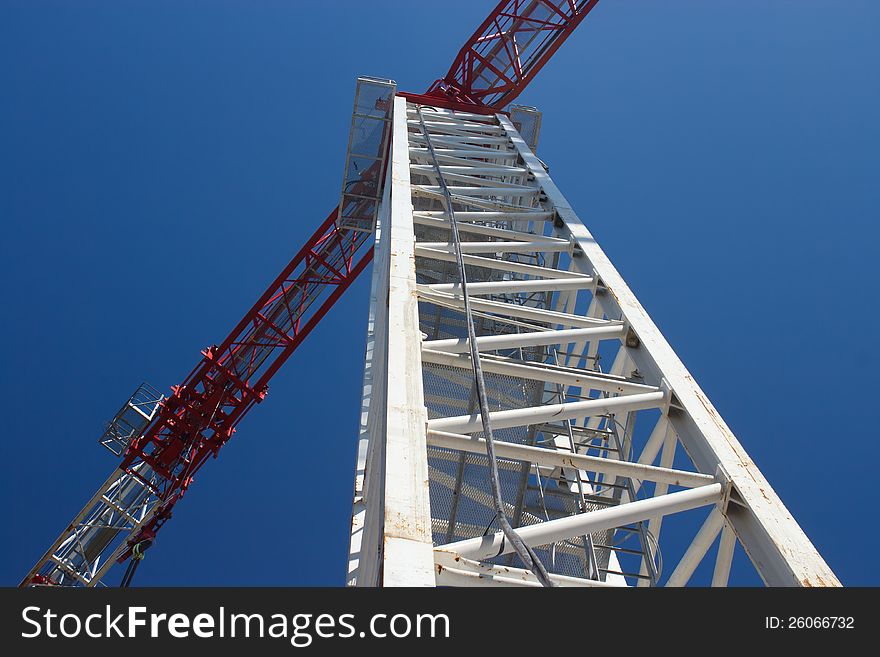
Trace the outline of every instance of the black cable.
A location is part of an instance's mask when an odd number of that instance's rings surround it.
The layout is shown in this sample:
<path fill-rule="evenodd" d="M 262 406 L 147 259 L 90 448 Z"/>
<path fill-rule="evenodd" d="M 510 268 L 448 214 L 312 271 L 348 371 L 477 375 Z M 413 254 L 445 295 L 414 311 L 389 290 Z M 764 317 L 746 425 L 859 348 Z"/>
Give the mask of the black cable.
<path fill-rule="evenodd" d="M 134 576 L 136 570 L 141 560 L 132 558 L 129 562 L 120 584 L 120 588 L 127 588 L 129 587 Z"/>
<path fill-rule="evenodd" d="M 128 588 L 131 584 L 135 573 L 139 565 L 144 558 L 144 553 L 153 543 L 152 539 L 147 538 L 133 545 L 132 550 L 132 554 L 127 567 L 120 584 L 120 588 Z"/>
<path fill-rule="evenodd" d="M 490 463 L 490 481 L 498 522 L 505 538 L 509 541 L 527 569 L 532 570 L 539 582 L 546 587 L 554 586 L 545 567 L 532 548 L 526 545 L 518 534 L 510 524 L 504 511 L 493 433 L 489 419 L 489 406 L 476 338 L 467 287 L 466 276 L 457 224 L 453 207 L 452 195 L 446 184 L 422 115 L 422 106 L 416 106 L 421 127 L 445 200 L 445 208 L 450 224 L 462 294 L 468 332 L 468 340 L 484 436 L 486 441 L 487 453 Z"/>

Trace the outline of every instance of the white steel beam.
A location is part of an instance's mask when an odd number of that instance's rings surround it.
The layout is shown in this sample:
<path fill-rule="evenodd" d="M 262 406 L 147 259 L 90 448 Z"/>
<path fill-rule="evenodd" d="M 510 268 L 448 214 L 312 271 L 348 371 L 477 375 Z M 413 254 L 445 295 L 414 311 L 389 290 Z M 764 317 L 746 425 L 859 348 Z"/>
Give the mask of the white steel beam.
<path fill-rule="evenodd" d="M 528 241 L 500 241 L 486 242 L 478 241 L 461 243 L 462 254 L 478 253 L 525 253 L 548 252 L 565 252 L 570 250 L 571 245 L 556 239 L 549 240 L 540 238 Z M 454 253 L 454 245 L 450 242 L 419 242 L 421 248 Z"/>
<path fill-rule="evenodd" d="M 588 289 L 593 285 L 593 279 L 588 277 L 580 278 L 568 278 L 557 279 L 549 278 L 524 280 L 519 279 L 496 281 L 476 282 L 468 284 L 468 293 L 475 295 L 494 295 L 554 291 L 562 291 Z M 451 283 L 433 284 L 427 286 L 430 291 L 452 294 L 461 294 L 461 283 Z"/>
<path fill-rule="evenodd" d="M 518 154 L 514 151 L 504 151 L 492 149 L 482 149 L 450 148 L 434 148 L 435 152 L 439 160 L 443 160 L 443 156 L 451 156 L 457 158 L 473 158 L 477 161 L 502 159 L 514 161 L 518 159 Z M 427 148 L 417 148 L 410 148 L 411 153 L 422 156 L 427 159 L 430 158 L 430 153 Z"/>
<path fill-rule="evenodd" d="M 667 420 L 662 429 L 655 425 L 655 429 L 663 438 L 662 451 L 660 459 L 660 466 L 672 468 L 678 443 L 677 437 L 674 435 Z M 648 533 L 654 537 L 655 541 L 659 541 L 663 523 L 663 516 L 658 515 L 648 519 Z M 654 492 L 654 496 L 665 495 L 668 490 L 668 485 L 661 482 L 656 485 Z M 646 575 L 648 571 L 648 565 L 644 558 L 640 566 L 640 574 Z M 647 586 L 647 580 L 641 580 L 638 586 Z"/>
<path fill-rule="evenodd" d="M 624 411 L 663 407 L 667 401 L 666 393 L 661 391 L 559 404 L 553 404 L 499 411 L 490 414 L 491 427 L 499 429 L 537 424 L 551 421 L 555 422 Z M 428 429 L 456 433 L 466 433 L 480 431 L 482 427 L 479 413 L 473 415 L 457 416 L 432 419 L 428 421 Z"/>
<path fill-rule="evenodd" d="M 495 118 L 485 114 L 479 114 L 456 110 L 454 111 L 443 108 L 428 107 L 424 109 L 429 112 L 432 121 L 448 121 L 457 123 L 461 122 L 468 123 L 466 122 L 481 124 L 494 125 L 493 120 Z M 407 116 L 419 116 L 415 107 L 407 107 Z"/>
<path fill-rule="evenodd" d="M 431 142 L 442 145 L 477 145 L 500 146 L 506 145 L 509 143 L 506 136 L 494 136 L 466 135 L 455 136 L 453 135 L 438 135 L 431 135 Z M 425 135 L 415 134 L 410 134 L 410 140 L 418 142 L 425 142 Z"/>
<path fill-rule="evenodd" d="M 637 522 L 658 514 L 666 515 L 718 503 L 724 498 L 723 484 L 714 483 L 709 485 L 580 514 L 519 528 L 518 532 L 523 541 L 530 547 L 540 546 L 606 530 Z M 493 534 L 439 546 L 434 550 L 453 553 L 461 557 L 477 560 L 483 560 L 510 553 L 514 548 L 505 540 L 502 531 Z"/>
<path fill-rule="evenodd" d="M 496 222 L 525 220 L 530 221 L 547 221 L 553 219 L 553 213 L 538 209 L 530 210 L 521 207 L 520 211 L 511 211 L 507 212 L 497 211 L 486 211 L 482 212 L 470 211 L 459 211 L 455 212 L 456 221 L 461 223 L 474 221 L 483 222 Z M 414 211 L 414 217 L 444 218 L 446 215 L 445 211 L 427 210 Z"/>
<path fill-rule="evenodd" d="M 658 391 L 659 388 L 600 373 L 554 366 L 543 363 L 527 363 L 502 357 L 486 357 L 481 358 L 482 369 L 486 372 L 557 384 L 589 390 L 598 390 L 614 394 L 623 394 Z M 471 370 L 472 366 L 469 353 L 456 354 L 424 348 L 422 352 L 422 363 L 430 363 Z"/>
<path fill-rule="evenodd" d="M 462 222 L 458 227 L 460 233 L 478 234 L 512 240 L 516 240 L 527 241 L 534 240 L 537 236 L 531 233 L 525 233 L 508 229 L 485 225 L 472 222 Z M 442 229 L 450 229 L 450 224 L 448 220 L 431 217 L 414 215 L 414 223 L 418 225 L 430 226 Z M 552 238 L 542 237 L 542 240 L 568 245 L 569 241 L 556 238 Z"/>
<path fill-rule="evenodd" d="M 522 186 L 498 187 L 476 186 L 456 186 L 448 186 L 448 190 L 455 196 L 469 196 L 480 197 L 484 196 L 493 197 L 497 196 L 504 197 L 510 196 L 521 197 L 535 196 L 540 193 L 540 189 Z M 414 185 L 413 188 L 416 193 L 420 190 L 436 194 L 442 193 L 442 187 L 433 185 Z"/>
<path fill-rule="evenodd" d="M 677 566 L 667 581 L 666 587 L 682 587 L 687 584 L 695 569 L 700 563 L 725 523 L 724 515 L 716 507 L 708 516 Z"/>
<path fill-rule="evenodd" d="M 519 568 L 504 566 L 457 557 L 447 552 L 435 551 L 436 581 L 438 586 L 461 586 L 465 587 L 484 586 L 541 587 L 541 585 L 531 571 Z M 558 587 L 583 587 L 614 588 L 616 584 L 595 580 L 554 574 L 550 574 L 550 580 Z"/>
<path fill-rule="evenodd" d="M 620 338 L 625 334 L 625 328 L 621 325 L 607 325 L 587 328 L 539 331 L 524 333 L 478 336 L 476 340 L 477 346 L 480 351 L 486 351 L 558 344 L 562 344 L 580 339 L 589 339 L 594 340 Z M 426 341 L 422 342 L 422 348 L 453 353 L 463 353 L 469 350 L 467 337 Z"/>
<path fill-rule="evenodd" d="M 736 544 L 736 537 L 734 532 L 729 523 L 725 522 L 721 534 L 711 586 L 714 587 L 727 587 L 733 556 Z"/>
<path fill-rule="evenodd" d="M 394 100 L 392 151 L 392 179 L 390 225 L 385 230 L 393 246 L 390 250 L 387 299 L 387 370 L 384 502 L 384 526 L 382 550 L 382 585 L 387 586 L 434 586 L 432 543 L 427 462 L 425 458 L 413 458 L 413 454 L 426 454 L 425 426 L 427 415 L 423 398 L 414 258 L 415 239 L 413 230 L 408 146 L 406 130 L 406 100 L 397 96 Z"/>
<path fill-rule="evenodd" d="M 500 301 L 488 300 L 473 298 L 470 304 L 473 310 L 548 323 L 557 325 L 588 328 L 599 326 L 623 326 L 622 322 L 551 311 L 539 308 Z M 418 289 L 421 297 L 425 300 L 452 308 L 463 309 L 463 298 L 459 295 L 449 295 L 431 292 L 421 285 Z"/>
<path fill-rule="evenodd" d="M 462 255 L 464 264 L 477 266 L 495 270 L 541 277 L 579 279 L 593 281 L 592 277 L 576 272 L 529 264 L 511 260 L 506 260 L 474 255 Z M 416 256 L 430 258 L 447 262 L 456 262 L 455 255 L 448 252 L 424 248 L 417 243 L 416 248 Z"/>
<path fill-rule="evenodd" d="M 497 174 L 492 178 L 481 177 L 477 175 L 452 172 L 443 172 L 441 168 L 441 174 L 445 182 L 454 181 L 461 186 L 498 187 L 503 188 L 531 189 L 518 182 L 510 182 L 499 180 Z M 411 165 L 411 172 L 415 175 L 426 177 L 433 183 L 438 182 L 436 169 L 430 171 L 414 168 L 425 165 Z"/>
<path fill-rule="evenodd" d="M 478 133 L 503 134 L 503 130 L 499 126 L 483 123 L 479 123 L 440 121 L 425 120 L 425 125 L 429 128 L 432 133 L 436 132 L 448 134 L 460 134 L 470 132 Z M 421 122 L 417 119 L 412 119 L 407 122 L 408 126 L 415 128 L 420 128 Z"/>
<path fill-rule="evenodd" d="M 448 165 L 441 165 L 440 170 L 442 174 L 446 175 L 450 174 L 457 175 L 459 174 L 469 176 L 483 175 L 490 176 L 500 176 L 522 174 L 527 174 L 528 170 L 522 167 L 498 166 L 478 166 Z M 411 171 L 426 174 L 433 174 L 436 170 L 434 166 L 430 164 L 411 164 Z"/>
<path fill-rule="evenodd" d="M 590 472 L 598 472 L 606 475 L 628 477 L 651 481 L 660 482 L 682 487 L 696 487 L 711 484 L 714 480 L 714 476 L 708 475 L 580 454 L 569 452 L 500 441 L 495 441 L 495 451 L 499 457 L 521 460 L 541 466 L 556 467 L 570 467 Z M 478 454 L 486 454 L 486 441 L 465 435 L 429 429 L 427 439 L 428 445 Z"/>

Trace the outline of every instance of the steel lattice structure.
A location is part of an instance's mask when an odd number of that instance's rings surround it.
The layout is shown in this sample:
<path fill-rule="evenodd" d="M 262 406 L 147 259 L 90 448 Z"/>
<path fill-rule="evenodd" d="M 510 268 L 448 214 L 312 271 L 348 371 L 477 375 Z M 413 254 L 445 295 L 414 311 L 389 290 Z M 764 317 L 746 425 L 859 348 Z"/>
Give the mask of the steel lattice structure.
<path fill-rule="evenodd" d="M 471 112 L 478 108 L 504 108 L 513 101 L 593 8 L 599 0 L 502 0 L 478 28 L 458 54 L 445 77 L 434 82 L 426 94 L 432 103 L 450 107 L 468 105 Z"/>
<path fill-rule="evenodd" d="M 541 117 L 532 107 L 501 112 L 519 94 L 593 8 L 598 0 L 502 0 L 461 49 L 445 77 L 436 81 L 425 94 L 399 93 L 393 80 L 358 78 L 340 202 L 224 340 L 207 348 L 188 376 L 167 397 L 144 383 L 113 418 L 100 442 L 122 458 L 119 465 L 20 583 L 23 585 L 101 586 L 113 565 L 141 557 L 205 463 L 226 444 L 247 412 L 266 397 L 269 382 L 376 254 L 348 582 L 359 585 L 537 584 L 536 577 L 490 527 L 501 512 L 551 574 L 548 583 L 590 586 L 684 584 L 720 533 L 713 584 L 726 584 L 733 549 L 739 541 L 766 582 L 772 585 L 837 585 L 837 580 L 713 408 L 558 190 L 534 153 Z M 491 509 L 487 446 L 476 404 L 465 319 L 473 322 L 491 408 L 487 415 L 496 433 L 501 509 Z M 708 505 L 712 511 L 670 575 L 661 568 L 661 523 L 669 515 Z M 452 264 L 460 258 L 467 275 L 470 315 L 463 316 L 465 296 Z M 461 246 L 450 237 L 451 222 L 460 222 Z"/>
<path fill-rule="evenodd" d="M 486 445 L 474 399 L 474 381 L 466 334 L 461 283 L 455 278 L 450 207 L 464 237 L 461 245 L 491 410 L 505 510 L 526 543 L 534 548 L 557 586 L 685 585 L 720 533 L 711 585 L 727 585 L 735 545 L 740 543 L 768 585 L 836 586 L 837 580 L 557 188 L 509 118 L 415 105 L 396 99 L 390 187 L 379 220 L 361 440 L 354 504 L 349 581 L 358 585 L 537 585 L 534 574 L 525 568 L 499 532 L 490 531 L 496 515 L 491 503 Z M 664 553 L 661 528 L 666 518 L 703 507 L 701 526 L 684 554 Z"/>

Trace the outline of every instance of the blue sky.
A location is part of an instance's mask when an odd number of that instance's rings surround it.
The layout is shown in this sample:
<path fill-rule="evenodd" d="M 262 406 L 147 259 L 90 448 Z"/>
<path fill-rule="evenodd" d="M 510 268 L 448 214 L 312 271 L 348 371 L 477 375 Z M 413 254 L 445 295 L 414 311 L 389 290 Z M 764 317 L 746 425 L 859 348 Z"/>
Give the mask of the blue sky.
<path fill-rule="evenodd" d="M 219 341 L 337 202 L 356 75 L 391 76 L 403 90 L 421 91 L 443 74 L 460 46 L 494 4 L 491 0 L 424 3 L 382 1 L 333 3 L 193 1 L 0 1 L 0 214 L 4 227 L 1 285 L 5 302 L 0 398 L 5 429 L 2 441 L 0 584 L 15 584 L 113 468 L 116 460 L 96 443 L 102 426 L 142 379 L 164 390 L 184 378 L 205 346 Z M 820 2 L 603 0 L 520 99 L 545 112 L 539 152 L 559 185 L 829 564 L 846 584 L 878 584 L 869 547 L 877 538 L 873 469 L 879 458 L 871 381 L 876 371 L 878 206 L 880 7 L 868 1 Z M 243 422 L 234 440 L 202 471 L 136 576 L 138 585 L 340 585 L 344 577 L 369 279 L 362 277 L 273 381 L 268 399 Z"/>

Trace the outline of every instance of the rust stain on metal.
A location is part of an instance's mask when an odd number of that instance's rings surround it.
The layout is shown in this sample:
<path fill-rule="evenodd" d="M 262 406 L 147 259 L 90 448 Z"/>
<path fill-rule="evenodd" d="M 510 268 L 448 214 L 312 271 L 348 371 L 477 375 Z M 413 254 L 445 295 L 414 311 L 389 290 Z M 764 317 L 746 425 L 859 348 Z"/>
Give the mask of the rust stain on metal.
<path fill-rule="evenodd" d="M 723 422 L 717 411 L 705 396 L 698 388 L 696 383 L 691 374 L 689 372 L 685 374 L 685 378 L 694 386 L 694 393 L 701 404 L 714 421 L 716 425 L 723 428 Z"/>
<path fill-rule="evenodd" d="M 826 587 L 835 586 L 827 582 L 819 575 L 815 575 L 812 579 L 808 578 L 804 578 L 801 583 L 806 587 L 810 587 L 811 588 L 815 586 Z"/>

